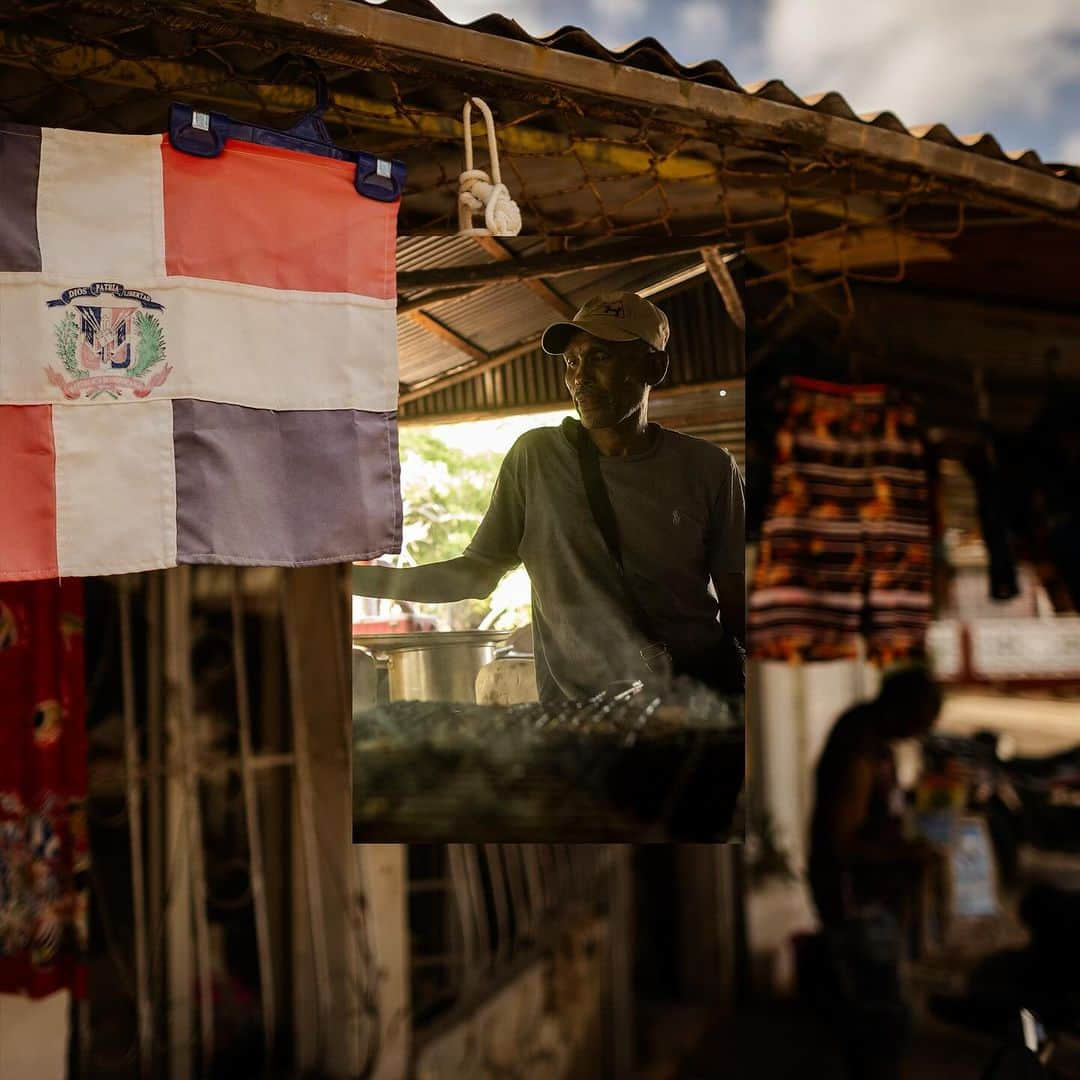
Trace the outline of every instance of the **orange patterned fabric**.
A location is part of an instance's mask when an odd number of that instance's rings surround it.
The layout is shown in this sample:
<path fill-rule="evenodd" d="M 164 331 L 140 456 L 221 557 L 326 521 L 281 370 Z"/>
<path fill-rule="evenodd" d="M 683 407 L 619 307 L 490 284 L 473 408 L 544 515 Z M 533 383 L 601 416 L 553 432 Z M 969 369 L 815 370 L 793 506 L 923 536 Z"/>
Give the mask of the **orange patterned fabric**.
<path fill-rule="evenodd" d="M 915 408 L 895 400 L 883 386 L 847 386 L 793 378 L 777 438 L 770 499 L 752 583 L 749 616 L 750 654 L 756 658 L 793 661 L 855 658 L 860 636 L 865 639 L 868 658 L 881 665 L 922 655 L 931 611 L 932 540 L 925 451 Z"/>

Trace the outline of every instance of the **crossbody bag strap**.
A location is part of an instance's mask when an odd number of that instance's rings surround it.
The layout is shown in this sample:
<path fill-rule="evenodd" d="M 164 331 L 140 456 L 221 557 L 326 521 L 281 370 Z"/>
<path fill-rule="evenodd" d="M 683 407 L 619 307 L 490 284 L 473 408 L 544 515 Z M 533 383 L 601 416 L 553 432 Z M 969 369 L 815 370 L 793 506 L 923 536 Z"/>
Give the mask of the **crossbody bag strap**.
<path fill-rule="evenodd" d="M 599 452 L 581 423 L 567 417 L 563 422 L 563 428 L 576 448 L 582 478 L 592 516 L 616 565 L 630 611 L 639 630 L 646 638 L 652 650 L 663 647 L 652 622 L 633 592 L 626 574 L 618 532 L 617 519 L 600 469 Z"/>

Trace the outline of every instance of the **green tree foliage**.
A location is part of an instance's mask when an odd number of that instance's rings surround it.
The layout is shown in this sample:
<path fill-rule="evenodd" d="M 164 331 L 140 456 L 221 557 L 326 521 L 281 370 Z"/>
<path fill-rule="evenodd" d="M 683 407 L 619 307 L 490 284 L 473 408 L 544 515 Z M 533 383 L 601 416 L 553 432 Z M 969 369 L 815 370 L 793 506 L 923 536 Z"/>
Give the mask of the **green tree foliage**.
<path fill-rule="evenodd" d="M 402 566 L 419 565 L 451 559 L 463 554 L 489 505 L 503 455 L 492 451 L 469 452 L 447 445 L 429 430 L 405 428 L 400 433 L 404 514 L 403 549 L 396 563 Z M 507 578 L 492 597 L 449 605 L 414 605 L 417 610 L 432 613 L 455 629 L 475 629 L 483 624 L 506 628 L 528 623 L 528 583 L 520 567 L 515 578 Z"/>
<path fill-rule="evenodd" d="M 404 511 L 404 565 L 423 564 L 453 558 L 461 554 L 469 542 L 489 503 L 502 458 L 495 452 L 468 453 L 449 446 L 427 431 L 403 429 L 400 434 Z"/>

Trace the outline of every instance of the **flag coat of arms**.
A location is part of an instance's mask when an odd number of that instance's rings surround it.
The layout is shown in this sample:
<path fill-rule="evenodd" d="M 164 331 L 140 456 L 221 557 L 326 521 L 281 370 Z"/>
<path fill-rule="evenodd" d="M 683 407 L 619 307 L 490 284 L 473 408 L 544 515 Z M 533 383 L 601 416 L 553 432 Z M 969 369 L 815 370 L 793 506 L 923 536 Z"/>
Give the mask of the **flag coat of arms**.
<path fill-rule="evenodd" d="M 402 522 L 396 425 L 397 381 L 395 249 L 397 205 L 357 194 L 352 163 L 229 139 L 218 158 L 193 157 L 171 146 L 167 136 L 132 136 L 34 128 L 0 121 L 0 505 L 0 581 L 133 572 L 190 563 L 297 566 L 369 558 L 400 550 Z"/>

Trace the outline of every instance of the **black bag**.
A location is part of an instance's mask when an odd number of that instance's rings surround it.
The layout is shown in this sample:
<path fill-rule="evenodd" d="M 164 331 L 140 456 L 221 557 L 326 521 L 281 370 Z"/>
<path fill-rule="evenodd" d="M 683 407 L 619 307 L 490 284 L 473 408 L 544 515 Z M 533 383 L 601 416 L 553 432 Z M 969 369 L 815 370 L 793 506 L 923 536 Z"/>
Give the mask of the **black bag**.
<path fill-rule="evenodd" d="M 745 653 L 735 637 L 726 631 L 721 642 L 694 654 L 673 654 L 657 633 L 651 619 L 641 606 L 631 587 L 624 568 L 616 518 L 600 469 L 598 450 L 582 424 L 570 418 L 563 420 L 563 429 L 576 447 L 583 481 L 592 516 L 618 569 L 627 602 L 637 628 L 648 642 L 641 652 L 641 657 L 648 670 L 659 678 L 667 680 L 674 676 L 685 676 L 701 683 L 720 693 L 741 695 L 745 689 Z"/>

